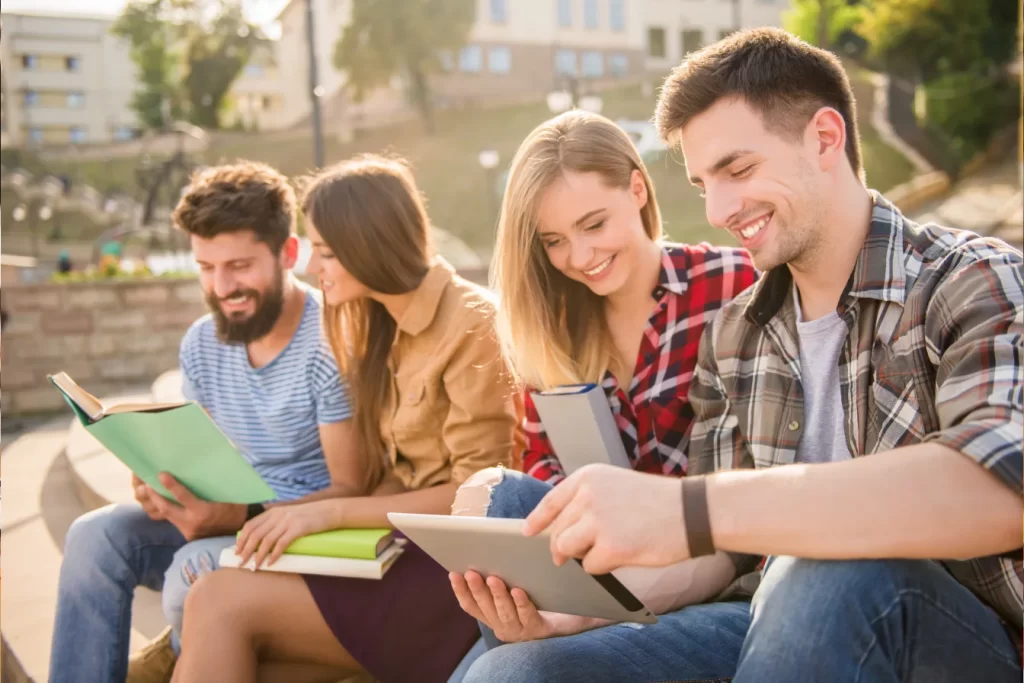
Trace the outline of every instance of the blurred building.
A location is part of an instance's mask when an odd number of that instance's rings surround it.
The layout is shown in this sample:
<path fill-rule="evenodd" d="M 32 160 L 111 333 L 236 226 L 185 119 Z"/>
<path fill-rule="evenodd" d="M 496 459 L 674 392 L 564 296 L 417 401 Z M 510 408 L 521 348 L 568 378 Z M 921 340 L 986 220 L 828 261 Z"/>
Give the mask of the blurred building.
<path fill-rule="evenodd" d="M 660 75 L 679 62 L 683 55 L 740 28 L 779 24 L 790 0 L 476 0 L 476 18 L 466 45 L 456 53 L 440 55 L 446 72 L 433 80 L 433 90 L 441 106 L 457 106 L 474 102 L 533 98 L 557 88 L 599 89 L 617 82 L 633 82 L 653 74 Z M 238 119 L 255 122 L 261 130 L 283 129 L 307 123 L 310 115 L 307 61 L 306 0 L 290 0 L 278 16 L 282 36 L 272 44 L 272 56 L 260 55 L 232 88 Z M 314 29 L 325 125 L 330 129 L 376 124 L 409 112 L 400 81 L 359 103 L 348 102 L 344 93 L 345 77 L 332 66 L 333 51 L 351 17 L 351 0 L 312 0 L 316 18 Z"/>
<path fill-rule="evenodd" d="M 0 57 L 3 67 L 2 98 L 4 145 L 59 144 L 105 142 L 131 138 L 137 130 L 136 117 L 129 105 L 136 87 L 135 66 L 130 57 L 127 43 L 109 33 L 114 18 L 51 13 L 21 12 L 1 12 L 3 28 L 0 38 Z"/>

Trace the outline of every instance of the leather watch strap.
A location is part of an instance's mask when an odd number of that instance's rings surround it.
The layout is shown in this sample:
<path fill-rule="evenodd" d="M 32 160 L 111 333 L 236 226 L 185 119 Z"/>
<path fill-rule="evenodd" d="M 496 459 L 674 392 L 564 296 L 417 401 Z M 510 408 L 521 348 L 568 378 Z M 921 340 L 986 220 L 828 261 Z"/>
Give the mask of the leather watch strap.
<path fill-rule="evenodd" d="M 683 516 L 689 551 L 691 558 L 714 554 L 715 550 L 711 532 L 709 513 L 706 494 L 706 481 L 703 475 L 682 477 L 682 488 Z"/>

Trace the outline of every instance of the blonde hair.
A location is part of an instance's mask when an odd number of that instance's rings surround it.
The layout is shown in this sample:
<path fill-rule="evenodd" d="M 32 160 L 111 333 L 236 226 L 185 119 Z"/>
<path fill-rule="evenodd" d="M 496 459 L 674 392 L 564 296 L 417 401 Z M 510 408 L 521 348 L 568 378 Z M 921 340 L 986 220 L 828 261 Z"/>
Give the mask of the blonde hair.
<path fill-rule="evenodd" d="M 428 216 L 412 175 L 403 161 L 368 154 L 327 168 L 308 181 L 300 208 L 346 271 L 370 290 L 384 294 L 401 294 L 416 291 L 430 269 L 433 253 Z M 381 411 L 390 394 L 392 381 L 389 359 L 398 324 L 380 302 L 365 297 L 337 306 L 325 305 L 323 310 L 325 331 L 343 376 L 350 379 L 366 492 L 371 492 L 382 480 L 390 465 L 380 430 Z"/>
<path fill-rule="evenodd" d="M 629 189 L 633 171 L 640 171 L 647 191 L 647 201 L 640 213 L 646 235 L 653 241 L 662 238 L 661 220 L 651 179 L 633 142 L 621 128 L 602 116 L 581 111 L 570 111 L 539 125 L 521 144 L 511 166 L 499 224 L 491 285 L 501 295 L 497 326 L 502 349 L 509 367 L 521 383 L 541 390 L 567 384 L 601 381 L 606 371 L 619 359 L 607 329 L 602 300 L 583 284 L 567 277 L 552 266 L 538 235 L 538 209 L 543 192 L 558 178 L 567 172 L 600 174 L 610 188 Z"/>

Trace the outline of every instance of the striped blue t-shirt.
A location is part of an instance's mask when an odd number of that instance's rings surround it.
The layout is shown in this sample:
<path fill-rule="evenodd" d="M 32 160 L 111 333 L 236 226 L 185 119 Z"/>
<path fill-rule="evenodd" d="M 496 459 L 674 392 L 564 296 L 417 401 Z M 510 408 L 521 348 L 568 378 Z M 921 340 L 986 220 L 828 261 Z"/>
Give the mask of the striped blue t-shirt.
<path fill-rule="evenodd" d="M 345 386 L 340 377 L 334 357 L 321 332 L 321 306 L 312 291 L 307 290 L 302 319 L 291 341 L 277 357 L 264 367 L 252 368 L 244 344 L 222 344 L 216 337 L 214 320 L 209 314 L 195 322 L 185 334 L 179 351 L 185 396 L 201 405 L 277 495 L 279 500 L 293 500 L 327 487 L 330 481 L 317 425 L 335 423 L 349 418 L 352 412 Z"/>

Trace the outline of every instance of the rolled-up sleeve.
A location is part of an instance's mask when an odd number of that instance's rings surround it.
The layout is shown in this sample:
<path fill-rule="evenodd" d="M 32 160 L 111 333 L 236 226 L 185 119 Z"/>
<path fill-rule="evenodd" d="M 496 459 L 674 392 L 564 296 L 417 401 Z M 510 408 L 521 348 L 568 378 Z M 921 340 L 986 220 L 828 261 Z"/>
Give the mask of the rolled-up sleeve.
<path fill-rule="evenodd" d="M 1024 444 L 1024 412 L 1021 407 L 1024 394 L 1024 286 L 1021 255 L 1008 248 L 981 259 L 970 260 L 949 269 L 935 288 L 928 305 L 925 327 L 926 344 L 930 358 L 937 366 L 935 407 L 940 428 L 926 439 L 944 445 L 974 460 L 1019 494 L 1024 494 L 1022 455 Z"/>

